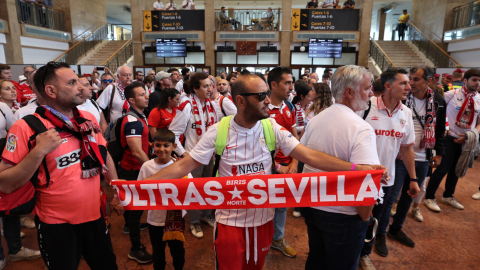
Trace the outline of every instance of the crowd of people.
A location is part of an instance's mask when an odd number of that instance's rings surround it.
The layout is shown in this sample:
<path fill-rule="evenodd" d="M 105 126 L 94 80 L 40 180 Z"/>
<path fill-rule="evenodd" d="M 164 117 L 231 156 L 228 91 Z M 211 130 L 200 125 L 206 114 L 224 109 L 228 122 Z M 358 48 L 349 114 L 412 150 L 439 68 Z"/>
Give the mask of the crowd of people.
<path fill-rule="evenodd" d="M 313 0 L 309 2 L 308 2 L 306 6 L 307 9 L 354 9 L 355 7 L 355 1 L 351 0 L 348 0 L 343 3 L 343 6 L 340 2 L 340 0 L 325 0 L 322 2 L 317 1 L 319 0 Z"/>
<path fill-rule="evenodd" d="M 48 269 L 77 269 L 82 257 L 92 269 L 118 269 L 115 256 L 125 256 L 142 264 L 153 262 L 154 269 L 166 269 L 165 251 L 168 244 L 175 270 L 182 269 L 185 262 L 184 234 L 172 234 L 172 226 L 182 232 L 186 231 L 183 211 L 148 210 L 146 223 L 141 223 L 142 210 L 123 210 L 111 181 L 117 179 L 131 181 L 249 175 L 242 167 L 255 164 L 266 174 L 289 174 L 313 172 L 382 169 L 384 173 L 377 203 L 369 206 L 337 206 L 294 208 L 293 217 L 304 217 L 307 226 L 309 253 L 304 269 L 375 269 L 369 258 L 372 250 L 383 257 L 388 255 L 387 237 L 412 248 L 416 244 L 402 229 L 409 210 L 417 221 L 423 221 L 419 206 L 425 196 L 424 204 L 430 211 L 441 212 L 434 195 L 446 174 L 446 187 L 441 202 L 458 210 L 465 208 L 453 198 L 458 178 L 464 175 L 479 139 L 480 123 L 477 118 L 480 111 L 480 69 L 454 70 L 450 83 L 448 73 L 441 78 L 428 66 L 386 69 L 377 79 L 366 69 L 355 65 L 343 66 L 333 71 L 327 68 L 322 76 L 307 70 L 296 81 L 289 67 L 277 67 L 263 74 L 254 74 L 246 70 L 213 77 L 207 71 L 193 72 L 193 67 L 163 71 L 133 72 L 128 66 L 120 66 L 114 75 L 107 67 L 100 77 L 97 69 L 86 76 L 77 74 L 65 63 L 51 62 L 38 69 L 25 66 L 22 81 L 13 81 L 9 66 L 0 63 L 0 137 L 7 140 L 0 164 L 0 192 L 11 195 L 36 175 L 35 221 L 27 217 L 4 215 L 3 228 L 10 261 L 35 259 L 42 257 Z M 288 257 L 296 257 L 295 247 L 290 246 L 285 232 L 287 208 L 262 208 L 258 209 L 186 210 L 189 231 L 196 238 L 204 238 L 204 230 L 214 230 L 217 269 L 262 269 L 267 254 L 272 247 Z M 122 232 L 130 236 L 131 248 L 128 254 L 114 254 L 108 229 L 110 211 L 123 216 L 125 221 Z M 21 246 L 22 227 L 37 229 L 39 251 Z M 24 116 L 33 115 L 46 127 L 46 132 L 36 133 Z M 226 143 L 222 150 L 217 145 L 218 134 L 224 134 Z M 5 255 L 0 248 L 0 270 L 7 265 Z M 150 240 L 141 239 L 140 231 L 147 229 Z M 148 241 L 152 247 L 152 255 L 145 248 Z M 265 135 L 265 130 L 270 130 L 273 140 Z M 480 199 L 480 190 L 472 198 Z M 38 168 L 38 175 L 30 168 Z"/>

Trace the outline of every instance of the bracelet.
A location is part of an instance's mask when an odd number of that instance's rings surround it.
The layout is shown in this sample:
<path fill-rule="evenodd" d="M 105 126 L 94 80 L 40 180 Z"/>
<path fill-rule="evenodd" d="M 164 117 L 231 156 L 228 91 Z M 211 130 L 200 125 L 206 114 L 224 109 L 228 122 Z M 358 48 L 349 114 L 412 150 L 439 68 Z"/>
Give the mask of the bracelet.
<path fill-rule="evenodd" d="M 352 166 L 351 171 L 355 171 L 356 167 L 357 164 L 353 163 Z"/>
<path fill-rule="evenodd" d="M 278 166 L 275 167 L 275 171 L 279 171 L 278 170 L 280 167 L 281 166 L 280 163 L 276 165 Z"/>

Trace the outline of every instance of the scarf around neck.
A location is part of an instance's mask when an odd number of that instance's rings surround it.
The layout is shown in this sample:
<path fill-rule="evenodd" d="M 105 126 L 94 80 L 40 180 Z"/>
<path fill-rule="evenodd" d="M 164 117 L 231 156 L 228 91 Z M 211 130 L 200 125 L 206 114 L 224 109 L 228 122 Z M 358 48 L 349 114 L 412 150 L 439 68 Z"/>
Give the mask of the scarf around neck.
<path fill-rule="evenodd" d="M 103 146 L 99 147 L 94 136 L 97 132 L 101 134 L 101 129 L 91 121 L 84 118 L 80 111 L 76 107 L 72 109 L 75 116 L 71 119 L 50 107 L 46 106 L 39 106 L 36 110 L 37 114 L 51 122 L 55 126 L 61 129 L 72 133 L 75 137 L 81 141 L 81 148 L 80 163 L 82 167 L 82 173 L 81 178 L 89 178 L 98 175 L 101 171 L 104 175 L 108 169 L 105 163 L 107 152 L 106 148 Z"/>
<path fill-rule="evenodd" d="M 456 122 L 455 124 L 460 128 L 469 129 L 471 128 L 475 115 L 475 101 L 472 99 L 476 96 L 476 92 L 469 93 L 465 87 L 464 85 L 461 90 L 461 91 L 465 97 L 465 99 L 457 115 Z"/>
<path fill-rule="evenodd" d="M 129 111 L 130 106 L 127 100 L 126 99 L 124 92 L 125 90 L 125 85 L 124 87 L 120 80 L 118 80 L 117 85 L 118 90 L 119 88 L 119 92 L 122 98 L 123 101 L 124 99 L 124 103 L 122 107 L 122 114 L 124 114 Z"/>
<path fill-rule="evenodd" d="M 195 125 L 198 138 L 203 135 L 207 131 L 209 127 L 218 122 L 217 115 L 214 107 L 210 99 L 205 100 L 205 108 L 203 108 L 201 103 L 199 99 L 195 94 L 191 96 L 192 101 L 192 105 L 193 109 L 192 112 L 194 115 Z M 206 120 L 205 118 L 206 115 Z"/>
<path fill-rule="evenodd" d="M 436 114 L 434 100 L 435 102 L 434 93 L 432 89 L 428 88 L 426 95 L 426 107 L 425 122 L 423 125 L 421 118 L 417 117 L 424 131 L 422 137 L 420 141 L 420 149 L 433 149 L 435 145 L 436 141 L 435 136 L 436 118 Z M 416 113 L 414 96 L 412 92 L 407 95 L 406 106 L 413 110 L 416 116 L 418 113 Z"/>

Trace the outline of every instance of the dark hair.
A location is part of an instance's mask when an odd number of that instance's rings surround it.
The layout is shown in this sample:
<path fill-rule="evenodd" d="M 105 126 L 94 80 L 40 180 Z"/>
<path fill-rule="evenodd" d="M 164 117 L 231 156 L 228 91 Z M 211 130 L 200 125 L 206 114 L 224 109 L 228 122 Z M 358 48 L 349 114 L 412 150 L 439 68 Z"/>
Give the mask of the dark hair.
<path fill-rule="evenodd" d="M 307 82 L 306 81 L 302 79 L 297 79 L 299 80 L 296 80 L 294 84 L 296 88 L 296 85 L 307 85 Z"/>
<path fill-rule="evenodd" d="M 413 67 L 410 69 L 410 73 L 415 73 L 419 70 L 423 70 L 423 73 L 422 78 L 426 81 L 428 81 L 428 79 L 433 78 L 434 74 L 434 69 L 428 66 L 416 66 L 418 67 Z M 460 76 L 461 78 L 461 73 Z"/>
<path fill-rule="evenodd" d="M 374 94 L 375 93 L 384 93 L 385 91 L 384 84 L 382 84 L 382 80 L 379 78 L 378 78 L 374 80 L 372 85 L 373 87 Z"/>
<path fill-rule="evenodd" d="M 191 77 L 190 75 L 190 85 L 191 93 L 194 93 L 194 89 L 199 89 L 200 87 L 200 81 L 202 80 L 209 79 L 209 78 L 208 74 L 201 72 L 196 72 L 198 73 L 194 73 Z"/>
<path fill-rule="evenodd" d="M 148 84 L 149 83 L 154 82 L 154 78 L 153 80 L 150 76 L 145 76 L 144 80 L 143 81 L 144 84 Z"/>
<path fill-rule="evenodd" d="M 3 70 L 10 70 L 11 68 L 9 65 L 5 64 L 0 64 L 0 72 Z"/>
<path fill-rule="evenodd" d="M 171 130 L 165 129 L 157 129 L 153 137 L 153 141 L 155 142 L 156 141 L 168 142 L 174 144 L 175 142 L 175 135 Z"/>
<path fill-rule="evenodd" d="M 144 74 L 143 73 L 142 71 L 136 71 L 135 73 L 135 77 L 136 76 L 140 73 Z"/>
<path fill-rule="evenodd" d="M 251 72 L 249 70 L 245 69 L 244 68 L 241 72 L 241 75 L 251 74 Z"/>
<path fill-rule="evenodd" d="M 322 79 L 330 79 L 330 77 L 328 73 L 324 73 L 322 76 Z"/>
<path fill-rule="evenodd" d="M 271 84 L 273 81 L 277 83 L 278 85 L 282 79 L 283 74 L 292 74 L 291 70 L 289 68 L 285 67 L 280 67 L 280 66 L 271 70 L 268 75 L 268 84 L 270 88 L 271 89 L 272 89 L 272 85 Z"/>
<path fill-rule="evenodd" d="M 183 92 L 188 95 L 192 93 L 191 87 L 190 86 L 190 82 L 189 80 L 185 80 L 183 83 Z"/>
<path fill-rule="evenodd" d="M 62 68 L 70 68 L 70 65 L 66 63 L 62 62 L 49 62 L 44 66 L 40 67 L 37 71 L 34 76 L 34 83 L 37 90 L 37 91 L 41 94 L 45 92 L 45 83 L 55 78 L 56 76 L 56 70 Z"/>
<path fill-rule="evenodd" d="M 295 86 L 296 96 L 293 98 L 292 103 L 295 104 L 299 102 L 300 101 L 307 96 L 312 89 L 309 86 L 305 85 L 295 84 Z M 303 98 L 302 97 L 303 95 Z"/>
<path fill-rule="evenodd" d="M 230 83 L 231 78 L 235 77 L 236 79 L 236 76 L 232 74 L 231 74 L 229 75 L 228 75 L 226 80 Z"/>
<path fill-rule="evenodd" d="M 87 78 L 83 75 L 79 74 L 78 76 L 79 80 L 81 78 Z"/>
<path fill-rule="evenodd" d="M 472 77 L 480 77 L 480 69 L 472 68 L 465 72 L 464 77 L 467 81 Z"/>
<path fill-rule="evenodd" d="M 381 82 L 383 86 L 388 82 L 391 83 L 396 80 L 396 75 L 400 73 L 400 74 L 404 74 L 408 75 L 407 71 L 405 69 L 401 68 L 395 68 L 391 67 L 393 68 L 389 68 L 383 72 L 382 71 L 381 78 Z"/>
<path fill-rule="evenodd" d="M 305 76 L 308 78 L 309 77 L 308 74 L 303 74 L 299 77 L 303 78 Z"/>
<path fill-rule="evenodd" d="M 160 97 L 160 99 L 157 107 L 159 110 L 162 109 L 166 109 L 168 106 L 169 98 L 173 98 L 172 99 L 176 97 L 176 95 L 180 94 L 180 92 L 174 88 L 165 88 L 167 89 L 163 89 L 162 94 Z"/>
<path fill-rule="evenodd" d="M 403 12 L 408 12 L 407 9 L 404 9 Z"/>
<path fill-rule="evenodd" d="M 104 73 L 101 75 L 101 79 L 102 81 L 104 77 L 107 76 L 111 76 L 113 80 L 114 78 L 114 76 L 110 73 Z"/>
<path fill-rule="evenodd" d="M 187 68 L 182 68 L 181 72 L 182 74 L 182 76 L 186 76 L 187 74 L 190 70 Z"/>
<path fill-rule="evenodd" d="M 125 86 L 124 94 L 127 101 L 128 103 L 130 98 L 134 98 L 135 99 L 136 97 L 134 89 L 140 87 L 143 89 L 144 89 L 144 85 L 138 82 L 134 82 L 126 87 Z"/>
<path fill-rule="evenodd" d="M 167 70 L 167 73 L 172 73 L 173 71 L 177 71 L 178 73 L 179 70 L 175 68 L 170 68 L 172 69 Z"/>
<path fill-rule="evenodd" d="M 324 73 L 325 74 L 329 74 L 330 70 L 331 71 L 333 70 L 329 68 L 325 68 Z"/>

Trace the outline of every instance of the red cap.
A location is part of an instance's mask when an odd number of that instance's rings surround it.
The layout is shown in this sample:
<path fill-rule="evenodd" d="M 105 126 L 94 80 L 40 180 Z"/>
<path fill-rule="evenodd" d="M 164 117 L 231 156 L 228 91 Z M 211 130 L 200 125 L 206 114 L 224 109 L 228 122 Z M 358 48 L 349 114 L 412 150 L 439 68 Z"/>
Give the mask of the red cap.
<path fill-rule="evenodd" d="M 448 77 L 450 75 L 446 73 L 445 73 L 441 75 L 443 76 L 441 77 Z"/>
<path fill-rule="evenodd" d="M 434 74 L 435 79 L 436 78 L 439 78 L 441 76 L 438 74 Z"/>
<path fill-rule="evenodd" d="M 454 72 L 462 73 L 463 71 L 459 68 L 457 68 Z"/>
<path fill-rule="evenodd" d="M 452 75 L 448 75 L 447 78 L 448 79 L 452 79 Z"/>

